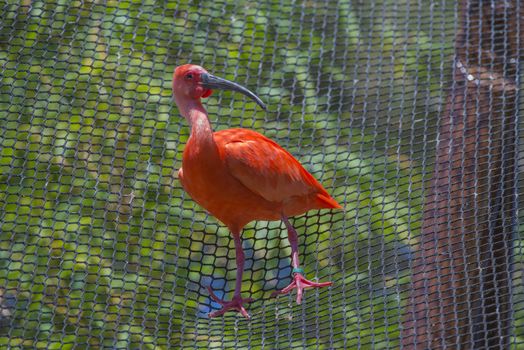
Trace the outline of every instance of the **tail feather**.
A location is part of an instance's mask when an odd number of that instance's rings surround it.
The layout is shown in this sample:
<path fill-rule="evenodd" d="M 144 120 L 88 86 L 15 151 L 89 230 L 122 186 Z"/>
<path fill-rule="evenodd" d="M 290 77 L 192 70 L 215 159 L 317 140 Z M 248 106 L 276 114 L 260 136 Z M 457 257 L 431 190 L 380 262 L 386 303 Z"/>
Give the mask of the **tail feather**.
<path fill-rule="evenodd" d="M 342 207 L 337 201 L 327 194 L 317 194 L 317 198 L 318 204 L 322 207 L 320 208 L 331 209 L 342 209 Z"/>

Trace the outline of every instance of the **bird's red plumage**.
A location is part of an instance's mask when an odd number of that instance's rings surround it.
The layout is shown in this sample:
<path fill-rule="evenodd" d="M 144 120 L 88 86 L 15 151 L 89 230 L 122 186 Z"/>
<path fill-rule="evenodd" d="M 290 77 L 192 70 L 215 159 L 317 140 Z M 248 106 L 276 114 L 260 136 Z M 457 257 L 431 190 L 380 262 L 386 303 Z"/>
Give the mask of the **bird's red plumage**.
<path fill-rule="evenodd" d="M 235 241 L 237 268 L 237 277 L 234 296 L 231 301 L 220 300 L 208 287 L 211 298 L 223 306 L 221 310 L 211 313 L 210 317 L 220 316 L 229 310 L 237 310 L 244 316 L 250 318 L 243 305 L 251 300 L 241 298 L 241 289 L 244 259 L 240 236 L 242 228 L 248 223 L 254 220 L 281 220 L 286 224 L 292 252 L 291 261 L 294 273 L 294 282 L 276 294 L 284 294 L 297 288 L 297 303 L 301 302 L 303 289 L 330 286 L 331 282 L 318 283 L 307 280 L 299 266 L 297 236 L 287 217 L 301 214 L 311 209 L 342 208 L 322 186 L 294 157 L 275 142 L 256 132 L 246 129 L 229 129 L 213 133 L 206 112 L 201 103 L 200 98 L 209 96 L 214 88 L 229 88 L 242 93 L 254 99 L 261 107 L 265 108 L 264 103 L 253 93 L 235 83 L 210 75 L 201 67 L 193 65 L 185 65 L 177 68 L 174 73 L 173 86 L 174 97 L 182 115 L 187 119 L 191 126 L 191 135 L 183 152 L 183 167 L 179 172 L 179 178 L 184 188 L 195 201 L 229 227 Z"/>
<path fill-rule="evenodd" d="M 189 141 L 184 152 L 183 165 L 184 170 L 183 181 L 184 188 L 195 200 L 225 224 L 239 229 L 249 222 L 255 220 L 279 220 L 282 214 L 289 216 L 299 215 L 311 209 L 340 208 L 339 204 L 332 198 L 322 186 L 294 157 L 273 141 L 258 133 L 247 129 L 229 129 L 213 133 L 216 151 L 200 147 L 192 147 L 193 140 Z"/>

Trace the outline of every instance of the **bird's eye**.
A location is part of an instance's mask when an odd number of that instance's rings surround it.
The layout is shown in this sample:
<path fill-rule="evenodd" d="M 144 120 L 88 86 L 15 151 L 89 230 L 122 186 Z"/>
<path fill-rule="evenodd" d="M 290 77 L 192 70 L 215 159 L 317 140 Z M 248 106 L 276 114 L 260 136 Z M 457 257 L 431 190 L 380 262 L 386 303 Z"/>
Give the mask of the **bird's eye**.
<path fill-rule="evenodd" d="M 191 80 L 193 79 L 193 75 L 192 73 L 188 73 L 188 75 L 187 73 L 185 77 L 186 79 L 187 80 Z"/>

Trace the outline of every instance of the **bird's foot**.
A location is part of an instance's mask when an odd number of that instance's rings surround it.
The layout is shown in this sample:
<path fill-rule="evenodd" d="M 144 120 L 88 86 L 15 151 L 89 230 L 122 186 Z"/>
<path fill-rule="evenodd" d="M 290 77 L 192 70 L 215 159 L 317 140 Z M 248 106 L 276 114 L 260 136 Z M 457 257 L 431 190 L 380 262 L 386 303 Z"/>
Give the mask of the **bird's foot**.
<path fill-rule="evenodd" d="M 236 296 L 230 301 L 225 301 L 217 297 L 209 286 L 207 288 L 210 295 L 211 299 L 223 306 L 220 310 L 209 313 L 208 315 L 210 318 L 217 317 L 222 315 L 228 311 L 233 310 L 238 312 L 242 314 L 245 318 L 250 319 L 250 316 L 242 304 L 246 303 L 250 303 L 255 300 L 251 298 L 241 298 L 240 296 Z"/>
<path fill-rule="evenodd" d="M 296 300 L 297 304 L 301 304 L 303 294 L 303 290 L 307 288 L 319 288 L 328 286 L 332 285 L 332 282 L 327 282 L 317 283 L 306 279 L 303 274 L 303 270 L 299 268 L 295 268 L 293 272 L 293 281 L 286 287 L 281 290 L 276 291 L 272 293 L 272 297 L 283 294 L 286 294 L 292 291 L 293 289 L 297 289 L 297 298 Z"/>

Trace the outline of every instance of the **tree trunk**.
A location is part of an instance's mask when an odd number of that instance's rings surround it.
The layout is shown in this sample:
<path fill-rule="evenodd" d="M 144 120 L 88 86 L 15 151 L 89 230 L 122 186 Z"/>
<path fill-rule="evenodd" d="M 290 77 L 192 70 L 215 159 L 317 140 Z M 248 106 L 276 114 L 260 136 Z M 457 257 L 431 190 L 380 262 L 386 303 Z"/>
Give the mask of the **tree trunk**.
<path fill-rule="evenodd" d="M 516 220 L 516 199 L 517 155 L 516 136 L 518 116 L 518 65 L 523 53 L 520 46 L 524 31 L 524 12 L 519 0 L 503 1 L 470 0 L 461 2 L 461 29 L 457 35 L 453 72 L 453 83 L 449 91 L 446 108 L 439 123 L 434 173 L 426 196 L 421 238 L 412 269 L 412 285 L 401 333 L 402 349 L 503 349 L 509 347 L 511 324 L 511 267 L 512 243 Z"/>

